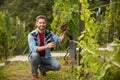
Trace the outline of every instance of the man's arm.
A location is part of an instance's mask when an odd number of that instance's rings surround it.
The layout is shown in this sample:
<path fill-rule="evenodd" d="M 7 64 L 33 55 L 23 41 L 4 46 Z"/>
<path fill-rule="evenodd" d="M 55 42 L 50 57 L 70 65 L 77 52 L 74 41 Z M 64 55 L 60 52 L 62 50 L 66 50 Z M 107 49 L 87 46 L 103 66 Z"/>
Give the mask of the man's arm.
<path fill-rule="evenodd" d="M 64 41 L 66 35 L 67 29 L 66 32 L 65 30 L 60 38 L 61 43 L 63 41 Z"/>
<path fill-rule="evenodd" d="M 38 52 L 42 51 L 46 49 L 50 49 L 54 47 L 55 45 L 55 43 L 53 42 L 52 42 L 48 43 L 48 44 L 43 46 L 39 46 L 36 51 Z"/>
<path fill-rule="evenodd" d="M 31 34 L 32 33 L 29 33 L 28 38 L 28 43 L 30 50 L 30 51 L 35 52 L 37 51 L 35 50 L 39 47 L 36 45 L 36 42 L 34 38 Z"/>
<path fill-rule="evenodd" d="M 50 49 L 55 47 L 55 42 L 52 42 L 48 43 L 48 44 L 43 46 L 39 46 L 37 49 L 37 52 L 47 49 Z M 62 37 L 61 35 L 60 40 L 61 42 L 64 41 L 66 35 L 66 31 L 68 30 L 64 31 Z"/>

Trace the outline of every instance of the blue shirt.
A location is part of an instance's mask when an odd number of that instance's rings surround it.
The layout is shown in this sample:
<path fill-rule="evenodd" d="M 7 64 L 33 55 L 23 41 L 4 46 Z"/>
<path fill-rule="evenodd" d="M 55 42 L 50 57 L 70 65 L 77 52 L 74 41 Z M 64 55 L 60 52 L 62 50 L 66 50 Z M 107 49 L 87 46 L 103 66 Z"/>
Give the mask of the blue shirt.
<path fill-rule="evenodd" d="M 37 49 L 40 45 L 40 39 L 38 33 L 38 28 L 29 33 L 28 38 L 28 42 L 30 50 L 29 56 L 30 55 L 33 53 L 37 53 L 40 54 L 36 51 Z M 44 43 L 46 46 L 49 42 L 54 41 L 56 43 L 60 43 L 60 37 L 52 32 L 53 31 L 45 30 L 44 31 Z M 52 50 L 48 49 L 45 49 L 45 58 L 47 58 L 51 57 L 51 53 L 49 52 Z"/>

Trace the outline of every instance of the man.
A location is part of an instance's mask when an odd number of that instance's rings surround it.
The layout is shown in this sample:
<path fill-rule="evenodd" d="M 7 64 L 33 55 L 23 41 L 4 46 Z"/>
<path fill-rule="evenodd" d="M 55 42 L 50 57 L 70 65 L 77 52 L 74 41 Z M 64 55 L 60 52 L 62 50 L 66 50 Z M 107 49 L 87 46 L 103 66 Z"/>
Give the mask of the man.
<path fill-rule="evenodd" d="M 36 29 L 29 33 L 28 38 L 28 42 L 30 49 L 30 53 L 28 58 L 31 64 L 32 70 L 32 76 L 33 80 L 37 80 L 38 78 L 38 67 L 40 71 L 43 76 L 46 76 L 46 72 L 51 70 L 56 71 L 60 69 L 60 65 L 56 59 L 51 56 L 50 52 L 51 48 L 54 48 L 55 47 L 55 43 L 59 43 L 63 41 L 64 40 L 67 29 L 65 31 L 64 30 L 62 35 L 60 38 L 59 36 L 55 34 L 51 31 L 45 29 L 46 25 L 46 17 L 43 15 L 38 15 L 40 16 L 36 17 L 36 23 L 37 29 Z"/>

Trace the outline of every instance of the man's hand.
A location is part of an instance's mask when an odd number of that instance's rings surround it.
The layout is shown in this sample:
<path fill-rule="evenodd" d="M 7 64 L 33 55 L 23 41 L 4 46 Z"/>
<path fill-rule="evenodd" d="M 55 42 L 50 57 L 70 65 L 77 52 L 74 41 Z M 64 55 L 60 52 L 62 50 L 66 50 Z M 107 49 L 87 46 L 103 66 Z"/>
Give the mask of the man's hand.
<path fill-rule="evenodd" d="M 68 26 L 66 24 L 62 24 L 64 25 L 61 25 L 62 36 L 60 37 L 61 43 L 65 38 L 65 36 L 68 29 Z"/>
<path fill-rule="evenodd" d="M 49 49 L 56 47 L 55 46 L 55 42 L 51 42 L 49 43 L 45 46 Z"/>
<path fill-rule="evenodd" d="M 36 51 L 38 52 L 42 51 L 46 49 L 50 49 L 55 47 L 55 42 L 51 42 L 47 44 L 48 45 L 38 47 Z"/>
<path fill-rule="evenodd" d="M 67 31 L 68 27 L 66 24 L 62 24 L 61 27 L 61 31 L 63 32 Z"/>

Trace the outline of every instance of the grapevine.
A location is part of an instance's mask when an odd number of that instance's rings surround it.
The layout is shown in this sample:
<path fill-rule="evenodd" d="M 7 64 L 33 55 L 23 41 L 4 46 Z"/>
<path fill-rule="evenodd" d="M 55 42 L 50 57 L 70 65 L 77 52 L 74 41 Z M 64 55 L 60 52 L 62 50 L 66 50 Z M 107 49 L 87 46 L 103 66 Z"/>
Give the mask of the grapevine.
<path fill-rule="evenodd" d="M 79 36 L 77 41 L 73 41 L 76 43 L 77 43 L 77 47 L 82 48 L 82 51 L 80 53 L 82 57 L 81 61 L 79 62 L 83 65 L 80 66 L 76 65 L 77 71 L 74 72 L 77 74 L 77 79 L 84 80 L 88 79 L 89 80 L 100 80 L 104 79 L 107 73 L 107 72 L 113 65 L 118 67 L 119 69 L 120 67 L 120 65 L 116 62 L 114 60 L 115 55 L 112 54 L 118 52 L 119 52 L 119 47 L 116 52 L 109 52 L 105 54 L 111 53 L 107 56 L 102 52 L 98 49 L 99 47 L 98 41 L 99 37 L 98 35 L 100 30 L 106 30 L 102 32 L 107 32 L 109 28 L 108 27 L 108 23 L 104 24 L 104 28 L 101 24 L 102 22 L 101 23 L 96 21 L 94 17 L 93 18 L 94 11 L 90 11 L 89 6 L 88 0 L 81 0 L 77 1 L 73 4 L 72 0 L 65 0 L 63 3 L 63 0 L 58 0 L 60 1 L 56 1 L 54 6 L 53 7 L 53 15 L 54 19 L 52 24 L 51 25 L 53 30 L 60 34 L 60 25 L 63 23 L 68 24 L 70 29 L 69 32 L 68 30 L 69 35 L 77 35 L 78 37 L 79 30 L 78 32 L 78 27 L 76 24 L 78 24 L 78 16 L 77 11 L 78 13 L 78 2 L 79 4 L 79 1 L 82 6 L 80 13 L 81 13 L 80 19 L 85 22 L 84 31 L 83 30 L 80 36 Z M 74 6 L 75 8 L 72 7 Z M 55 27 L 58 26 L 57 28 Z M 73 29 L 77 29 L 77 30 L 76 30 Z M 74 13 L 76 14 L 73 14 Z"/>

